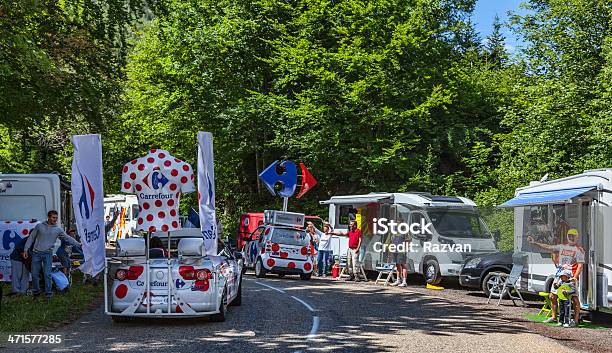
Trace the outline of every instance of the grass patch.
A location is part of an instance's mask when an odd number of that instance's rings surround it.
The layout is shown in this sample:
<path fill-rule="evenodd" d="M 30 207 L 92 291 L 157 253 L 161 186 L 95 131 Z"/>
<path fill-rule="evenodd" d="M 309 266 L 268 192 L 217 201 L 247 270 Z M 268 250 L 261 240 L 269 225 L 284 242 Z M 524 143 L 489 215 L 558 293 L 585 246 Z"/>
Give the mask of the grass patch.
<path fill-rule="evenodd" d="M 81 314 L 92 306 L 98 303 L 103 295 L 103 284 L 94 287 L 92 284 L 82 285 L 82 274 L 76 271 L 73 275 L 73 283 L 71 289 L 66 293 L 60 294 L 56 292 L 48 303 L 43 293 L 37 300 L 30 296 L 15 296 L 5 297 L 10 290 L 10 284 L 2 283 L 4 296 L 2 300 L 2 310 L 0 318 L 0 327 L 3 332 L 21 332 L 42 331 L 50 329 L 75 319 Z"/>
<path fill-rule="evenodd" d="M 548 323 L 543 323 L 543 321 L 548 318 L 546 317 L 535 314 L 525 314 L 525 318 L 530 321 L 537 322 L 541 323 L 548 326 L 552 326 L 556 327 L 558 323 L 554 322 Z M 582 321 L 577 327 L 581 328 L 596 329 L 609 329 L 609 327 L 592 323 L 587 321 Z"/>

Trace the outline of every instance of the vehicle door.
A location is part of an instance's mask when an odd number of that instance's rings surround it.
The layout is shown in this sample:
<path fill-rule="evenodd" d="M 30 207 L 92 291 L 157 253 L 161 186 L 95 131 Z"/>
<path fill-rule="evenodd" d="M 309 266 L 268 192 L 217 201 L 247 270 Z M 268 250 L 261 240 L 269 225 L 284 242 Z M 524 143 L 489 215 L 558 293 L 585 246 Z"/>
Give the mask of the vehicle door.
<path fill-rule="evenodd" d="M 219 239 L 218 247 L 219 251 L 217 255 L 223 258 L 222 274 L 226 279 L 227 288 L 228 292 L 228 296 L 230 300 L 234 298 L 237 293 L 238 288 L 240 281 L 239 277 L 241 272 L 239 268 L 230 246 L 226 243 L 220 240 Z"/>
<path fill-rule="evenodd" d="M 411 270 L 418 272 L 420 271 L 424 255 L 423 244 L 432 240 L 432 236 L 431 235 L 416 233 L 418 234 L 411 234 L 412 237 L 411 240 L 412 245 L 411 252 L 408 253 L 408 258 L 411 264 Z M 426 217 L 425 214 L 420 211 L 412 211 L 410 214 L 410 224 L 416 223 L 421 224 L 423 218 L 425 223 L 429 222 Z"/>
<path fill-rule="evenodd" d="M 265 228 L 265 227 L 261 226 L 251 233 L 249 239 L 246 243 L 244 249 L 245 257 L 245 261 L 249 266 L 253 266 L 255 263 L 259 249 L 258 244 L 262 238 L 262 234 Z"/>

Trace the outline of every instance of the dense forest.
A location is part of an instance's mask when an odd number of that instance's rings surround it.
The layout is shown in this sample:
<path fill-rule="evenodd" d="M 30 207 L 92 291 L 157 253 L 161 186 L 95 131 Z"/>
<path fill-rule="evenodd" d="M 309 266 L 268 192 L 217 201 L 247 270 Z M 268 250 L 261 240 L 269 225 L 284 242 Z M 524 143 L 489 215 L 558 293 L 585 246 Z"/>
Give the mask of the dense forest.
<path fill-rule="evenodd" d="M 495 22 L 491 35 L 483 39 L 470 20 L 475 0 L 194 0 L 0 1 L 0 172 L 26 173 L 55 170 L 69 177 L 72 154 L 69 138 L 73 134 L 102 133 L 106 192 L 118 192 L 122 164 L 156 146 L 196 165 L 196 131 L 211 131 L 214 137 L 218 213 L 227 224 L 236 224 L 235 214 L 279 205 L 257 181 L 257 174 L 274 159 L 285 158 L 306 163 L 320 184 L 301 200 L 291 200 L 291 208 L 326 215 L 316 202 L 332 195 L 381 191 L 427 190 L 433 193 L 466 195 L 484 206 L 499 204 L 513 194 L 515 188 L 548 173 L 552 179 L 592 168 L 611 167 L 612 151 L 612 4 L 603 0 L 525 0 L 521 14 L 512 14 L 508 23 Z M 501 26 L 508 26 L 522 39 L 523 47 L 507 53 Z M 195 205 L 195 196 L 190 195 L 182 207 Z"/>

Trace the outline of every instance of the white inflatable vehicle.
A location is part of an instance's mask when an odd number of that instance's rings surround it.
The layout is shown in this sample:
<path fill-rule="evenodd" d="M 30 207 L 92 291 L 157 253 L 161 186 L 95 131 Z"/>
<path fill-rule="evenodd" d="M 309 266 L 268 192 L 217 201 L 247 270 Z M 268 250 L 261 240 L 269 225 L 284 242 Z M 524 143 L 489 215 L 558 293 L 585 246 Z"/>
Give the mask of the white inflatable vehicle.
<path fill-rule="evenodd" d="M 241 261 L 237 261 L 235 256 L 225 244 L 220 243 L 218 256 L 205 256 L 202 236 L 199 229 L 183 229 L 166 233 L 153 233 L 162 240 L 164 248 L 156 248 L 150 245 L 149 252 L 145 251 L 147 245 L 144 238 L 118 239 L 116 257 L 108 258 L 105 274 L 105 313 L 115 321 L 124 321 L 131 317 L 191 317 L 210 316 L 212 321 L 224 321 L 228 305 L 241 305 Z"/>

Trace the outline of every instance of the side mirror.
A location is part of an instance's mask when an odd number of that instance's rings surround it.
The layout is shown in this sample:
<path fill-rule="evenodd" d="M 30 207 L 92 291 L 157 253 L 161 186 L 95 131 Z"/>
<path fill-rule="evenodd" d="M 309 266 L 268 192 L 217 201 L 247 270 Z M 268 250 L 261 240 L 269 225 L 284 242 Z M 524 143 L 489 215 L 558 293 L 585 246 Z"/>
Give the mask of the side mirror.
<path fill-rule="evenodd" d="M 243 259 L 243 255 L 242 252 L 238 251 L 234 251 L 234 258 L 237 260 Z"/>
<path fill-rule="evenodd" d="M 493 238 L 496 241 L 494 242 L 499 242 L 501 238 L 501 233 L 499 229 L 497 229 L 492 232 Z"/>

